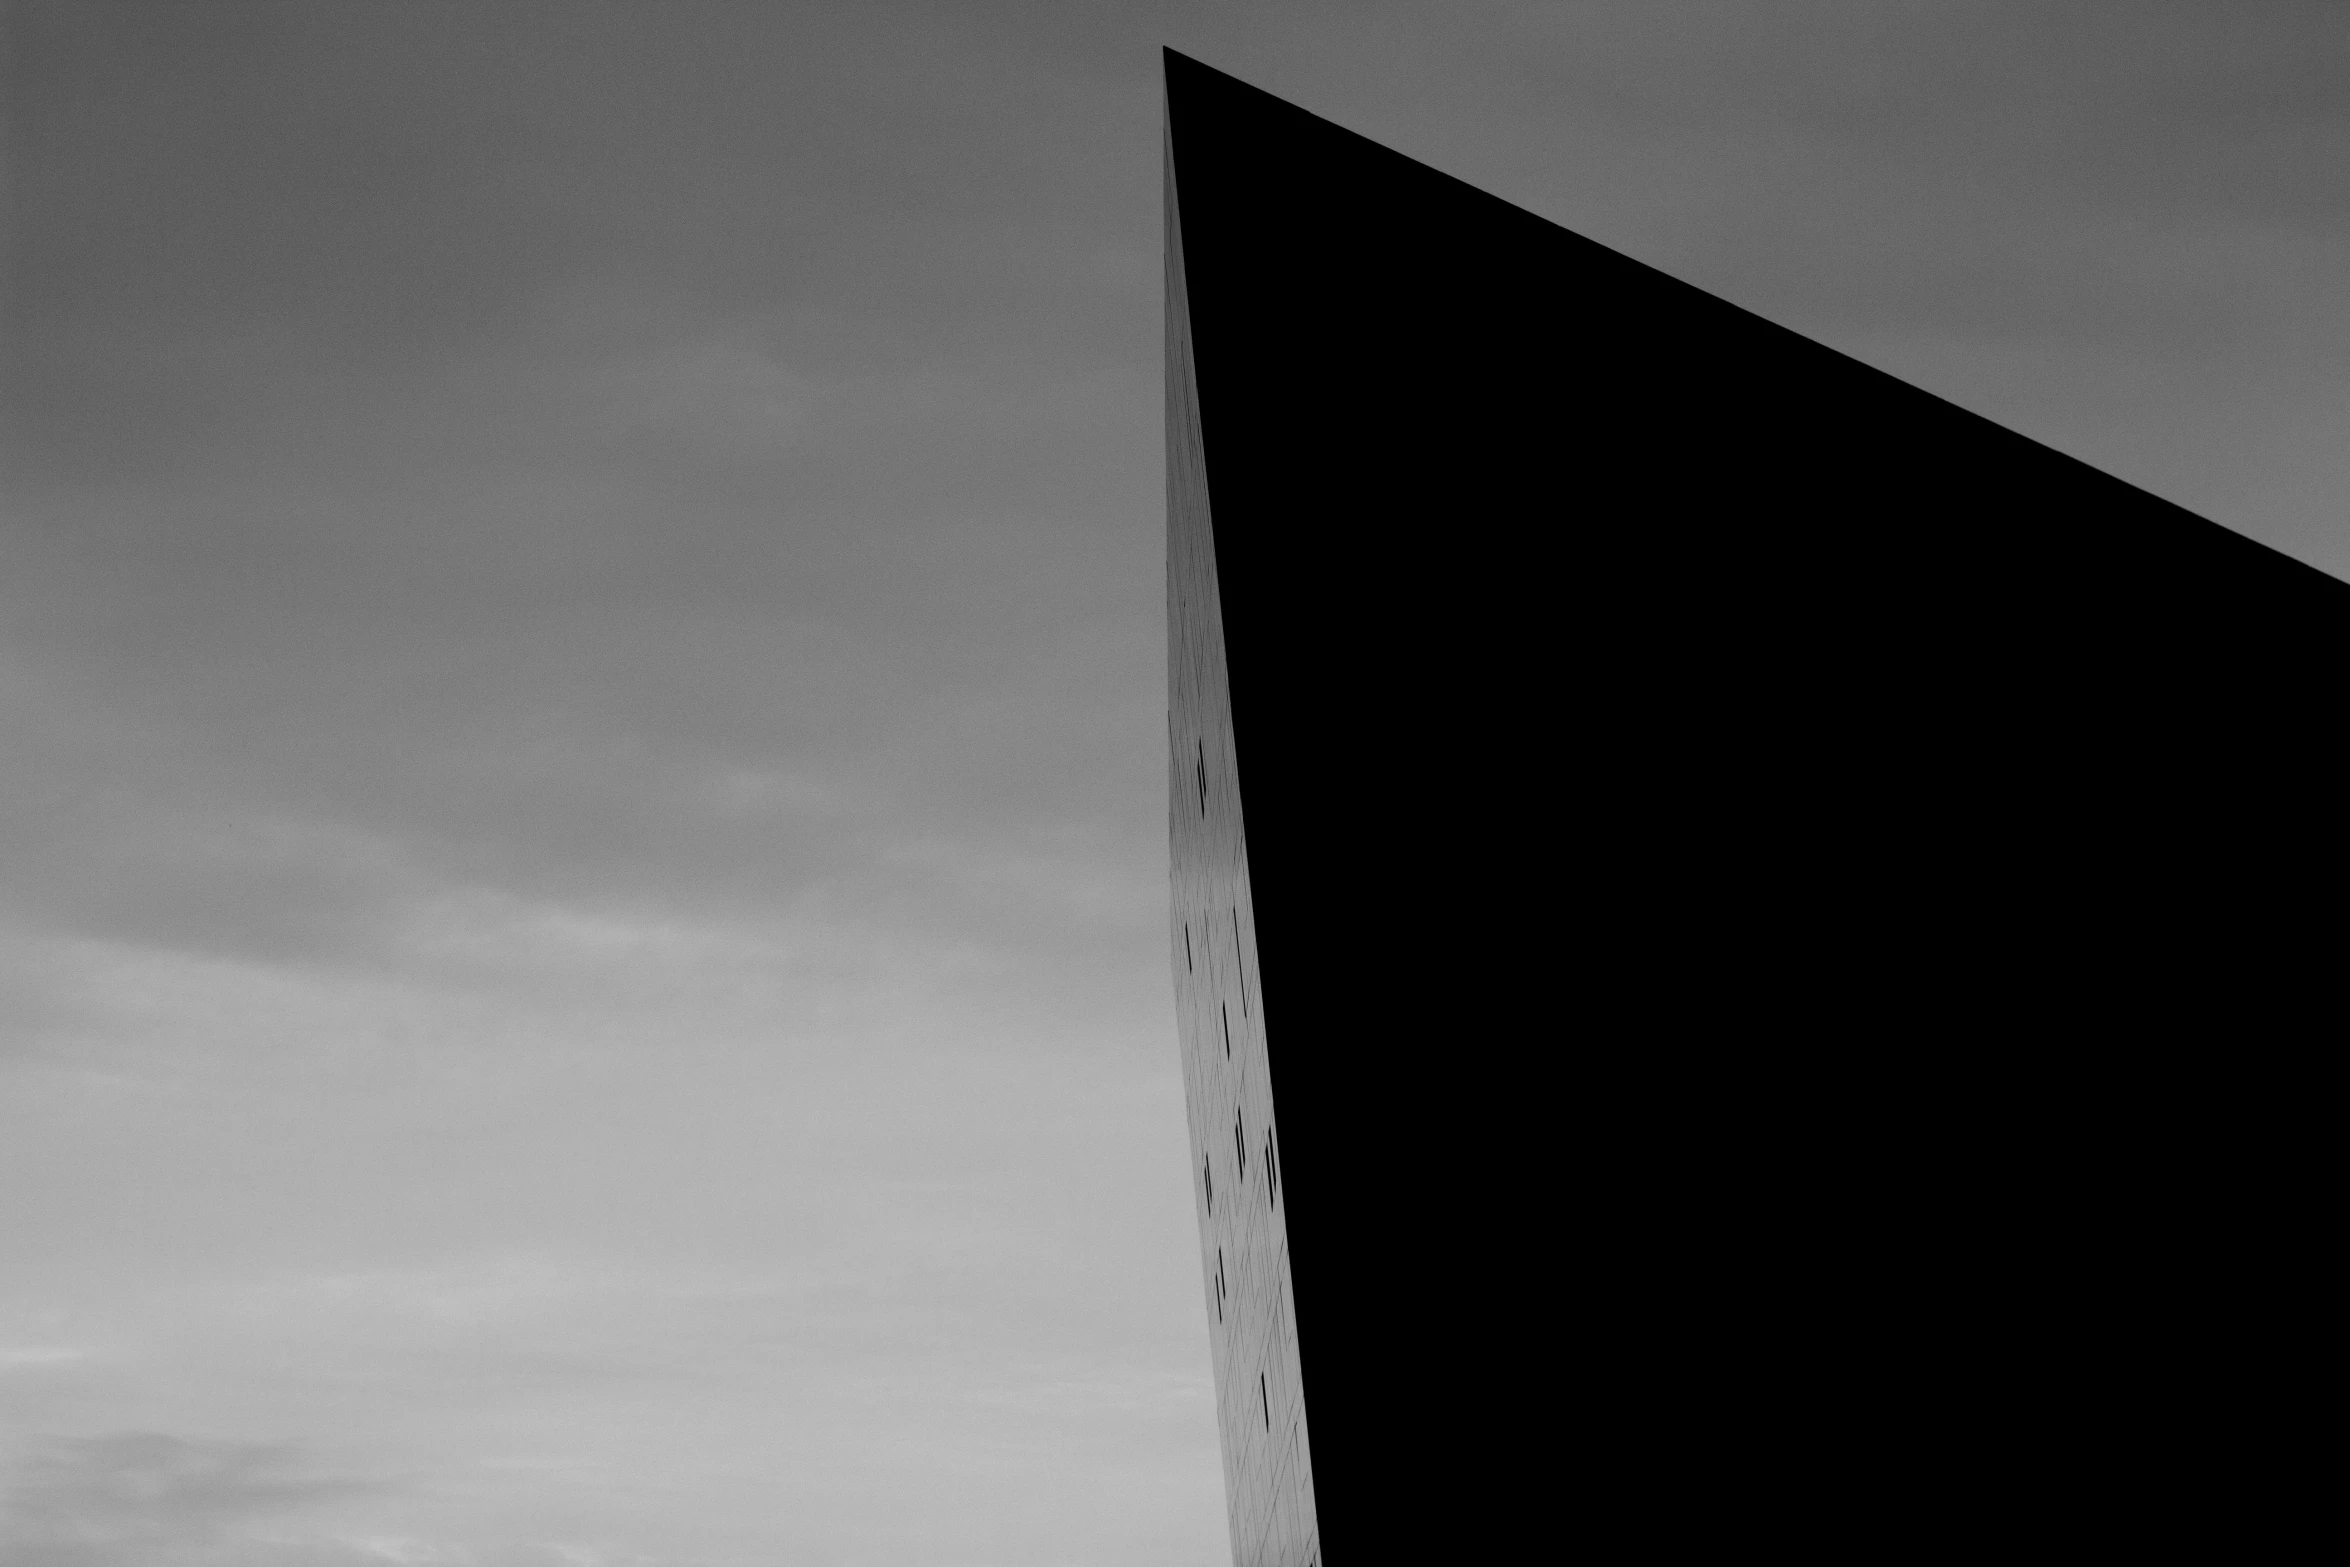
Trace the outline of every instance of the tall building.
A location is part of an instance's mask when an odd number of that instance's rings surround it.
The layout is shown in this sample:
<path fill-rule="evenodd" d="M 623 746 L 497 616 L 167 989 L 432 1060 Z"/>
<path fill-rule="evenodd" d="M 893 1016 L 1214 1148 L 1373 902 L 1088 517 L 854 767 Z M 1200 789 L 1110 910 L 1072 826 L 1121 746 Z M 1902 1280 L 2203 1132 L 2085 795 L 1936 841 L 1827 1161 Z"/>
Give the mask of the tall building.
<path fill-rule="evenodd" d="M 1175 936 L 1174 971 L 1228 1507 L 1235 1563 L 1318 1563 L 1311 1453 L 1300 1379 L 1295 1300 L 1280 1178 L 1281 1141 L 1273 1110 L 1256 934 L 1235 756 L 1233 711 L 1187 313 L 1180 222 L 1170 161 L 1166 185 L 1171 832 Z"/>
<path fill-rule="evenodd" d="M 1644 1560 L 1735 1535 L 1761 1546 L 1867 1544 L 1873 1506 L 1903 1496 L 1956 1532 L 2021 1497 L 2061 1422 L 2011 1421 L 1998 1455 L 1937 1445 L 1989 1399 L 2047 1400 L 2015 1368 L 2078 1341 L 2069 1377 L 2096 1363 L 2099 1311 L 2249 1221 L 2194 1199 L 2167 1142 L 2189 1116 L 2257 1115 L 2270 1078 L 2246 1068 L 2330 967 L 2331 922 L 2295 912 L 2339 893 L 2349 781 L 2337 733 L 2350 654 L 2350 586 L 1170 51 L 1165 166 L 1173 958 L 1235 1562 L 1245 1567 L 1510 1559 L 1634 1540 Z"/>

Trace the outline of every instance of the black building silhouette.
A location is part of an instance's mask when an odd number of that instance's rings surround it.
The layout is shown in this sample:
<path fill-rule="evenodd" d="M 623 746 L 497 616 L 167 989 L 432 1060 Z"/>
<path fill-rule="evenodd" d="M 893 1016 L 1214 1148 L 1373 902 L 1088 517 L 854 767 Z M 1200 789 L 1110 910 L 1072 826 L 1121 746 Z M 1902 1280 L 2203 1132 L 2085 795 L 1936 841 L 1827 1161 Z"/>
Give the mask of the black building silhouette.
<path fill-rule="evenodd" d="M 2111 1346 L 2137 1333 L 2182 1255 L 2271 1276 L 2249 1193 L 2287 1152 L 2243 1154 L 2276 1095 L 2338 949 L 2350 780 L 2340 754 L 2350 586 L 1174 53 L 1166 55 L 1167 398 L 1173 948 L 1236 1562 L 1526 1560 L 1575 1548 L 1645 1561 L 1728 1536 L 1808 1550 L 1875 1539 L 1886 1507 L 1953 1539 L 2056 1485 L 2065 1419 L 2008 1418 L 1996 1453 L 1957 1437 L 1999 1410 L 2137 1407 Z"/>

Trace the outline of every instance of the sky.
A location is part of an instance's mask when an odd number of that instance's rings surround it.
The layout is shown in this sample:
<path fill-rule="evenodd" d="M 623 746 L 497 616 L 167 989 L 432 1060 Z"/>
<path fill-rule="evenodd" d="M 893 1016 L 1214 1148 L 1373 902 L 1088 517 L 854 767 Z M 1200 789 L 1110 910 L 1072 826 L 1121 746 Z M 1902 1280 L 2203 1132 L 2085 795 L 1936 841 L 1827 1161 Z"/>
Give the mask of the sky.
<path fill-rule="evenodd" d="M 1228 1554 L 1170 991 L 1165 849 L 1158 52 L 1167 44 L 2321 567 L 2350 577 L 2350 18 L 2334 0 L 1437 4 L 585 0 L 375 4 L 11 0 L 4 10 L 5 270 L 0 332 L 0 1561 L 11 1567 L 1058 1567 L 1219 1563 Z"/>

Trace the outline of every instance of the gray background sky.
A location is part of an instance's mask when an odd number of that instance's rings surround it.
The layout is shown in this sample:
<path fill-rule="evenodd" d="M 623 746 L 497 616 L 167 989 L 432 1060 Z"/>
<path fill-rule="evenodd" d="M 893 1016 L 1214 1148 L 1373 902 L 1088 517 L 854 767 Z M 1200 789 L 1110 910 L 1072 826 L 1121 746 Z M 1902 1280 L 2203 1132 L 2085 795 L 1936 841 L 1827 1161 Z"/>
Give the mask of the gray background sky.
<path fill-rule="evenodd" d="M 1031 4 L 15 0 L 7 9 L 6 504 L 0 594 L 0 1553 L 12 1567 L 1208 1564 L 1226 1550 L 1164 945 L 1157 47 L 1165 42 L 2342 575 L 2350 562 L 2350 7 L 2328 0 L 2087 3 Z"/>

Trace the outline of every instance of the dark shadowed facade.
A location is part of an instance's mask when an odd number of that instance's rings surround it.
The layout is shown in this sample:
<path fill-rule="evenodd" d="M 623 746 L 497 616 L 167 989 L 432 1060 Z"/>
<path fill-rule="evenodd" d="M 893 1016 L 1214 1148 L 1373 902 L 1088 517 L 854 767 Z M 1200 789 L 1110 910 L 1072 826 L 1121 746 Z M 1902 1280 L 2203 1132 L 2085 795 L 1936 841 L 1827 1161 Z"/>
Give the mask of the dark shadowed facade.
<path fill-rule="evenodd" d="M 1890 1505 L 1957 1539 L 2030 1506 L 2115 1504 L 2062 1460 L 2079 1443 L 2197 1442 L 2129 1369 L 2182 1320 L 2168 1284 L 2183 1258 L 2235 1270 L 2256 1295 L 2279 1277 L 2255 1193 L 2292 1179 L 2290 1061 L 2332 955 L 2349 781 L 2335 731 L 2350 651 L 2350 586 L 1170 52 L 1166 178 L 1171 813 L 1177 992 L 1236 1561 L 1247 1567 L 1517 1558 L 1520 1541 L 1638 1542 L 1627 1559 L 1665 1559 L 1698 1540 L 1867 1547 Z M 2011 1416 L 1996 1452 L 1954 1438 L 1996 1410 Z"/>

